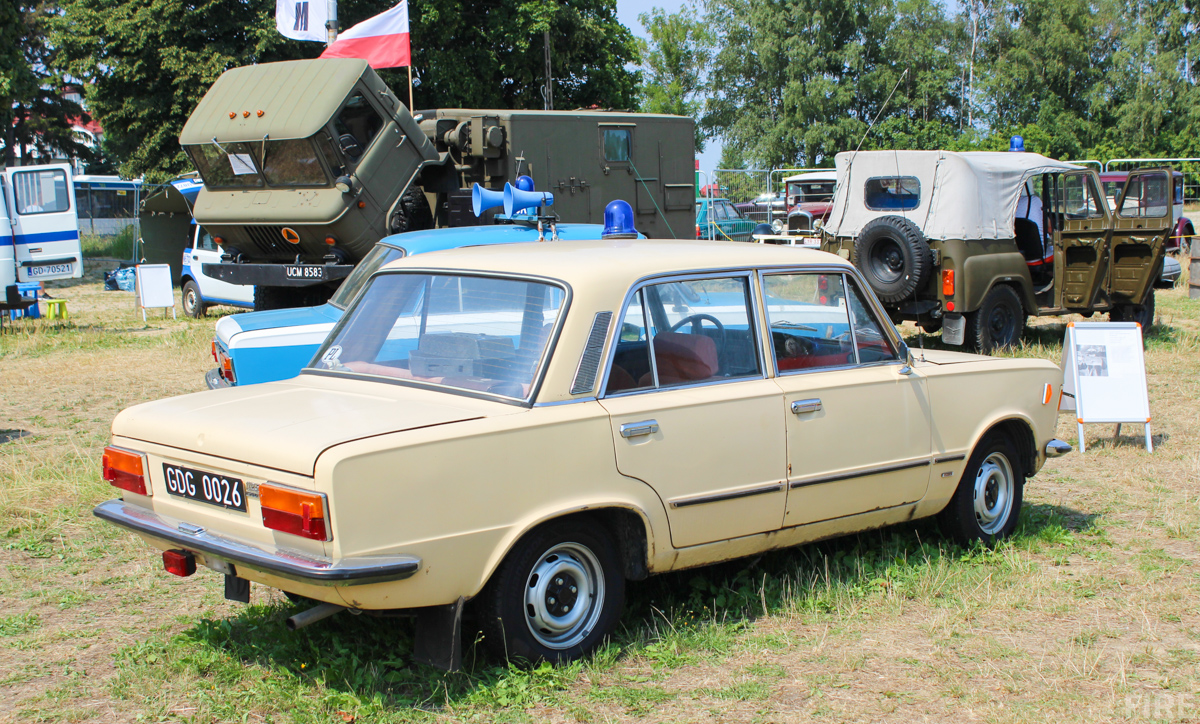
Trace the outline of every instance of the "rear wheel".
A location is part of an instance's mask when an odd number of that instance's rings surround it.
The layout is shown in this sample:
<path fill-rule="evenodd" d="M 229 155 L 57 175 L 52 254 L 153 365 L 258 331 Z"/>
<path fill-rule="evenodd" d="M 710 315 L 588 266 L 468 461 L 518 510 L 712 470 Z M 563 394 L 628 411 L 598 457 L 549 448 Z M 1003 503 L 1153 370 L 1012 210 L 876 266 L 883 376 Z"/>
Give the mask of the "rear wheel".
<path fill-rule="evenodd" d="M 611 535 L 603 528 L 589 520 L 553 521 L 531 532 L 516 545 L 495 573 L 482 596 L 483 612 L 482 626 L 486 643 L 497 656 L 532 661 L 546 660 L 557 663 L 579 658 L 593 649 L 611 632 L 620 616 L 624 600 L 624 579 Z"/>
<path fill-rule="evenodd" d="M 434 228 L 434 220 L 431 210 L 423 192 L 419 187 L 413 186 L 405 192 L 389 222 L 389 229 L 391 233 L 400 233 Z"/>
<path fill-rule="evenodd" d="M 1138 322 L 1141 326 L 1141 331 L 1144 336 L 1154 323 L 1155 313 L 1155 292 L 1151 290 L 1144 303 L 1140 305 L 1126 304 L 1114 306 L 1109 315 L 1110 321 L 1119 322 Z"/>
<path fill-rule="evenodd" d="M 207 310 L 207 306 L 204 302 L 198 285 L 192 280 L 189 280 L 184 283 L 182 290 L 182 306 L 185 314 L 194 318 L 203 318 L 206 314 Z"/>
<path fill-rule="evenodd" d="M 1011 287 L 1004 285 L 997 285 L 986 294 L 979 309 L 966 315 L 966 340 L 979 354 L 989 354 L 994 350 L 1017 345 L 1022 337 L 1025 320 L 1024 310 L 1020 299 L 1017 294 Z"/>
<path fill-rule="evenodd" d="M 970 458 L 955 493 L 947 507 L 937 517 L 942 533 L 961 545 L 968 546 L 977 541 L 990 545 L 1009 536 L 1015 530 L 1023 500 L 1024 472 L 1021 467 L 1020 458 L 1008 437 L 1000 432 L 989 432 L 979 443 Z"/>

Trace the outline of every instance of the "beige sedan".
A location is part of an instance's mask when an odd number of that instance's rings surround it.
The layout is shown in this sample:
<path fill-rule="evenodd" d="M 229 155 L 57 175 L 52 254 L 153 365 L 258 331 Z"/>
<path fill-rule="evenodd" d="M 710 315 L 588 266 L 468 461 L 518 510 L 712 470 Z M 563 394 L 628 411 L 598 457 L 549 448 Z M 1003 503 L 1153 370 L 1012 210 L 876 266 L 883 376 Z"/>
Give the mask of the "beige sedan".
<path fill-rule="evenodd" d="M 115 418 L 103 475 L 124 494 L 95 508 L 95 515 L 137 533 L 162 552 L 167 571 L 186 576 L 202 565 L 225 575 L 227 597 L 247 601 L 251 581 L 322 603 L 288 620 L 295 628 L 344 609 L 417 615 L 416 659 L 449 668 L 459 664 L 459 624 L 464 602 L 474 600 L 488 643 L 512 658 L 564 661 L 585 654 L 610 633 L 620 616 L 626 581 L 933 515 L 957 543 L 992 542 L 1015 530 L 1026 479 L 1069 445 L 1053 439 L 1061 372 L 1046 360 L 993 358 L 943 351 L 911 354 L 852 265 L 814 250 L 714 242 L 611 240 L 467 248 L 399 260 L 378 272 L 303 373 L 293 380 L 192 394 L 132 407 Z"/>

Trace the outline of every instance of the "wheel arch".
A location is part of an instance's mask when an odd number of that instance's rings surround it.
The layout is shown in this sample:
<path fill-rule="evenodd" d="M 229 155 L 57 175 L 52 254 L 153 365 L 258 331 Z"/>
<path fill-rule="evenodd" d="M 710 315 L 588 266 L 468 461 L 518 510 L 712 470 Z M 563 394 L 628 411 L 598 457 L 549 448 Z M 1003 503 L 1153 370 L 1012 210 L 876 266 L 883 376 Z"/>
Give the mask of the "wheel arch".
<path fill-rule="evenodd" d="M 977 254 L 969 257 L 962 264 L 962 305 L 959 311 L 970 312 L 978 310 L 987 294 L 998 285 L 1006 285 L 1012 287 L 1021 301 L 1026 314 L 1036 315 L 1038 310 L 1036 299 L 1033 292 L 1033 282 L 1024 257 L 1015 249 L 1011 252 Z"/>
<path fill-rule="evenodd" d="M 1022 472 L 1026 477 L 1034 475 L 1038 468 L 1038 457 L 1033 421 L 1017 414 L 994 421 L 983 430 L 971 444 L 971 456 L 981 443 L 991 433 L 995 432 L 1005 435 L 1012 443 L 1019 457 L 1019 462 L 1022 467 Z"/>

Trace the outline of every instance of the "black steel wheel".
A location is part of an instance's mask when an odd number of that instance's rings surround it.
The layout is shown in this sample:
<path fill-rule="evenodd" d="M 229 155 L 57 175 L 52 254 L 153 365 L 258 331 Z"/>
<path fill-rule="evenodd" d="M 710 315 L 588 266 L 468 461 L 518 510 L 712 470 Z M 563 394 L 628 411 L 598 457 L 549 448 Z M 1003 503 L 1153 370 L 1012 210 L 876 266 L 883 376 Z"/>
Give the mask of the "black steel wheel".
<path fill-rule="evenodd" d="M 879 298 L 886 303 L 895 303 L 909 299 L 925 285 L 932 271 L 932 252 L 924 236 L 915 223 L 901 216 L 884 216 L 873 220 L 865 225 L 855 241 L 855 263 Z"/>
<path fill-rule="evenodd" d="M 1025 315 L 1021 300 L 1014 289 L 1006 285 L 997 285 L 987 293 L 978 309 L 966 315 L 966 339 L 973 349 L 981 354 L 989 354 L 994 350 L 1017 345 L 1022 337 L 1025 321 Z"/>

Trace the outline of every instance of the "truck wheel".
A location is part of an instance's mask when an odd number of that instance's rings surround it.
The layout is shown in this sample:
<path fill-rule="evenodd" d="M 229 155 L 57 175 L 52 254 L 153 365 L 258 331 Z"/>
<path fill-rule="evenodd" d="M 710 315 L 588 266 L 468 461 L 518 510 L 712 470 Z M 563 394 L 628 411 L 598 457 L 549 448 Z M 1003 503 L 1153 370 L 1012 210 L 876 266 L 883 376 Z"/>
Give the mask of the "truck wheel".
<path fill-rule="evenodd" d="M 516 545 L 496 571 L 481 597 L 484 641 L 497 656 L 534 662 L 544 660 L 556 663 L 571 661 L 588 653 L 610 633 L 619 619 L 624 602 L 624 578 L 611 536 L 604 528 L 592 522 L 576 520 L 554 521 L 531 532 Z"/>
<path fill-rule="evenodd" d="M 184 283 L 182 290 L 182 299 L 181 301 L 183 310 L 186 315 L 195 318 L 202 318 L 206 315 L 207 307 L 204 303 L 199 287 L 193 280 L 189 280 Z"/>
<path fill-rule="evenodd" d="M 1140 305 L 1126 304 L 1114 306 L 1108 315 L 1111 322 L 1138 322 L 1141 326 L 1143 337 L 1153 324 L 1155 315 L 1155 298 L 1153 288 L 1144 303 Z"/>
<path fill-rule="evenodd" d="M 900 216 L 884 216 L 873 220 L 864 227 L 854 242 L 855 263 L 879 298 L 886 303 L 900 302 L 910 298 L 925 285 L 932 270 L 932 252 L 920 229 L 912 222 Z"/>
<path fill-rule="evenodd" d="M 403 195 L 389 223 L 389 229 L 391 233 L 401 233 L 434 228 L 433 216 L 428 203 L 421 188 L 411 186 Z"/>
<path fill-rule="evenodd" d="M 945 509 L 937 517 L 942 533 L 964 547 L 978 541 L 990 545 L 1009 536 L 1015 530 L 1022 505 L 1025 474 L 1021 467 L 1020 459 L 1007 435 L 994 431 L 986 434 L 972 453 L 955 492 Z"/>
<path fill-rule="evenodd" d="M 1012 287 L 1002 284 L 994 287 L 986 294 L 979 309 L 966 315 L 966 340 L 979 354 L 989 354 L 994 350 L 1017 345 L 1022 337 L 1025 320 L 1024 310 L 1020 299 Z"/>
<path fill-rule="evenodd" d="M 257 285 L 254 292 L 254 311 L 262 311 L 276 309 L 288 308 L 295 306 L 292 302 L 291 290 L 286 288 Z"/>

